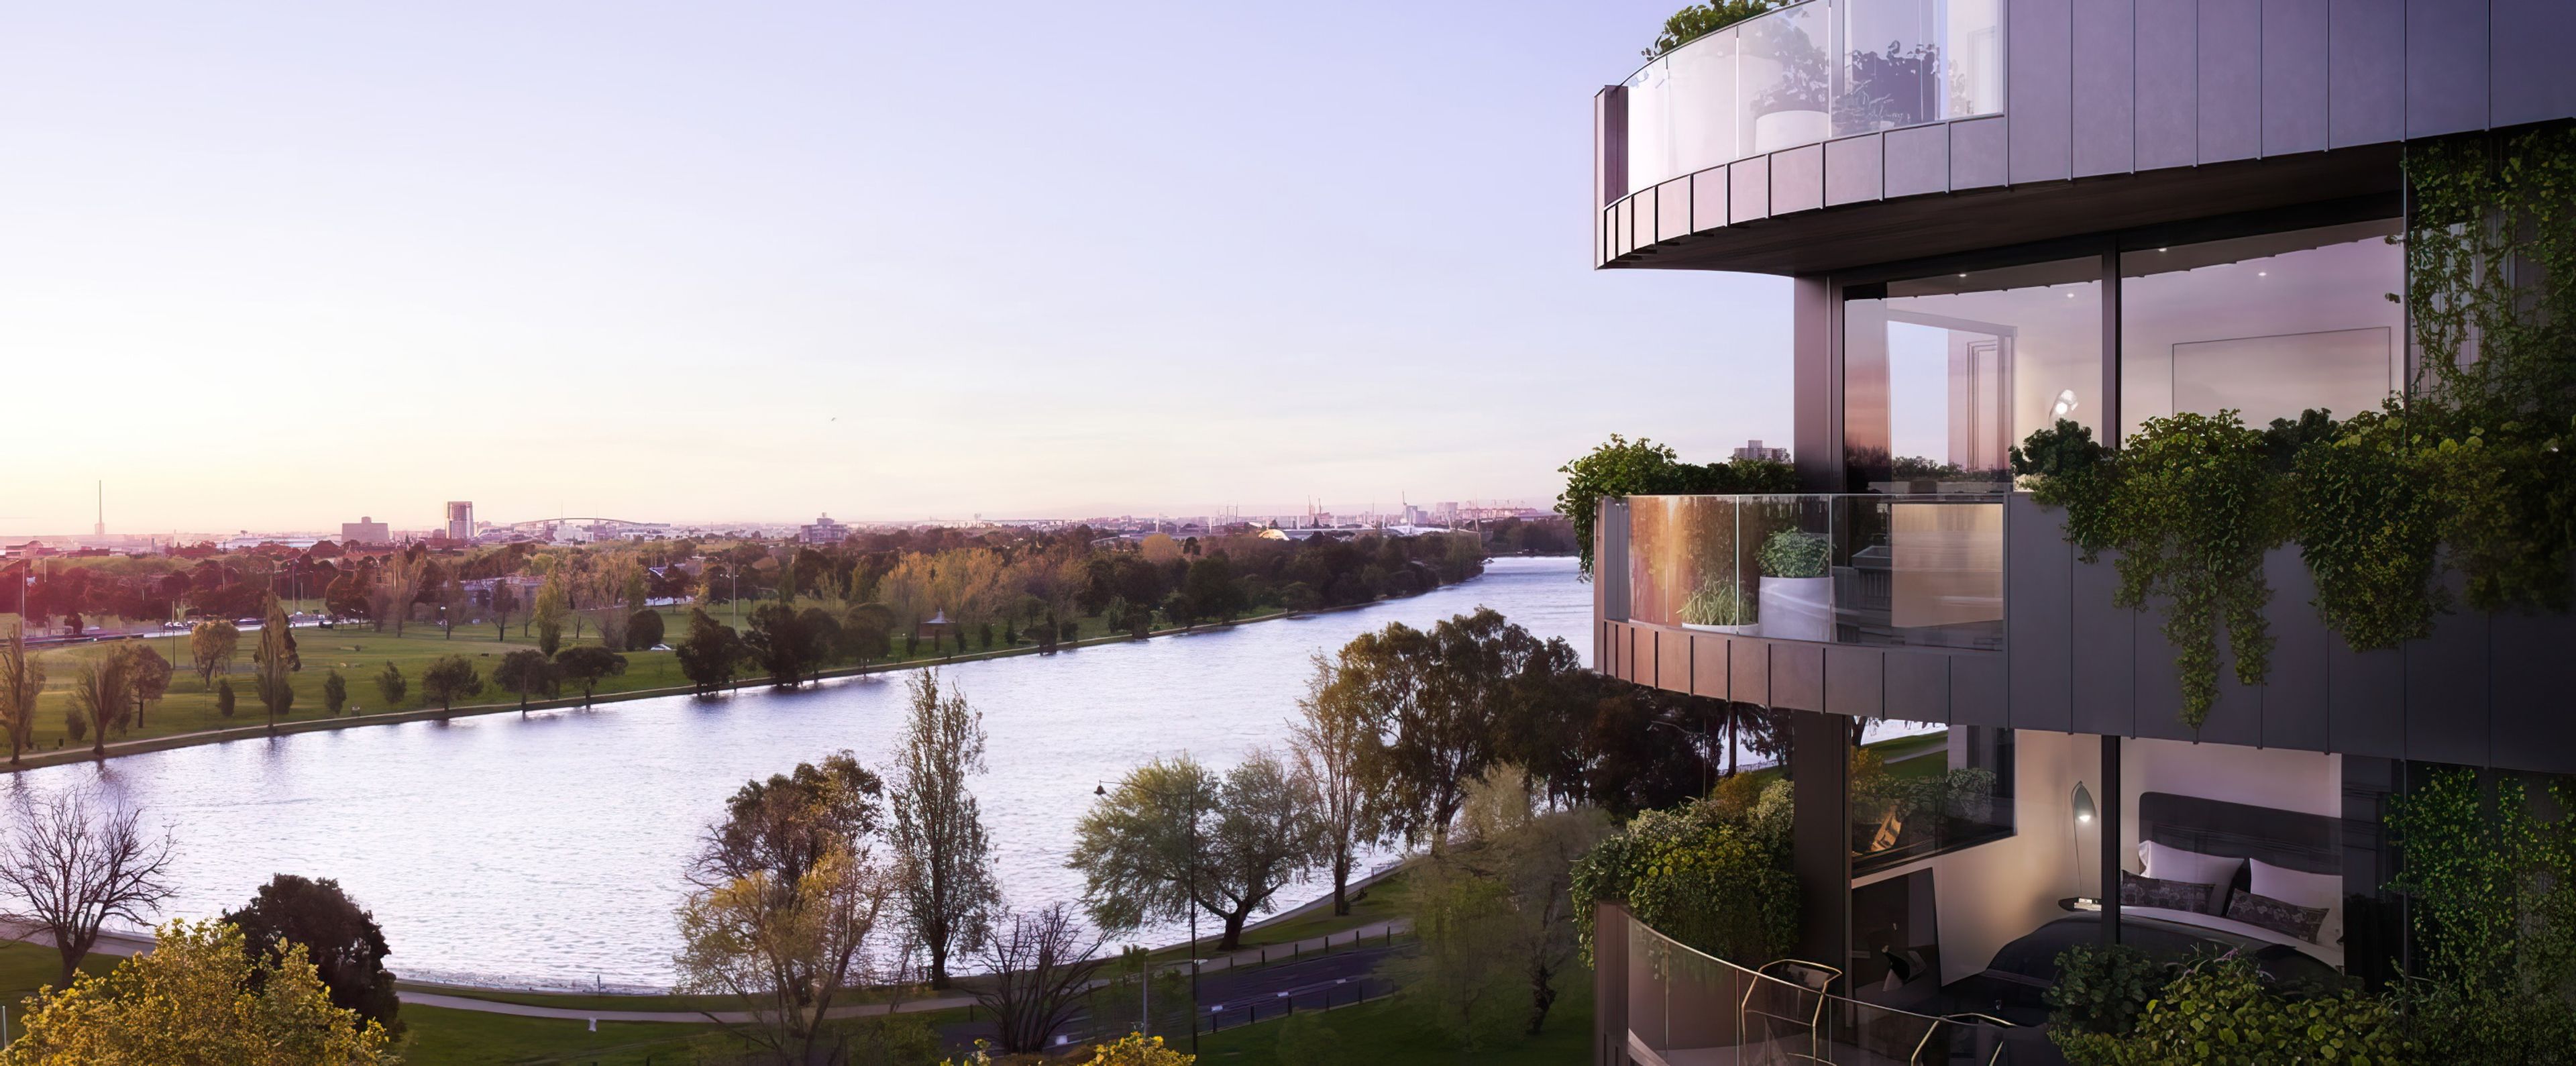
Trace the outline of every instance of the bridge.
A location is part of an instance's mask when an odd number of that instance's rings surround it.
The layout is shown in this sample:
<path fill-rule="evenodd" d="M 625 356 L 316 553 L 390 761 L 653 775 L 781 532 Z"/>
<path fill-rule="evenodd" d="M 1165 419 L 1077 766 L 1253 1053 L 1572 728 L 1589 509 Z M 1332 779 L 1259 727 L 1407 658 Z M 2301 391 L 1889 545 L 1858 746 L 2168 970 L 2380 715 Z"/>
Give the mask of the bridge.
<path fill-rule="evenodd" d="M 672 527 L 672 523 L 657 521 L 643 521 L 597 516 L 563 516 L 506 523 L 494 523 L 489 528 L 515 530 L 535 530 L 550 526 L 605 524 L 609 525 L 650 529 L 666 529 Z"/>

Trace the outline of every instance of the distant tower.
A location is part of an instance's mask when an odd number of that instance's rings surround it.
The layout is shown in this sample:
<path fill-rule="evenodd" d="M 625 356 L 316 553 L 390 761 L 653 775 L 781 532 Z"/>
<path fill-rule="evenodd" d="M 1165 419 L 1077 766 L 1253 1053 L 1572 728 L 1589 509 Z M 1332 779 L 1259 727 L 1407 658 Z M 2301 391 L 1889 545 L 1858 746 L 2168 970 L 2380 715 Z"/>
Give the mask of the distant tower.
<path fill-rule="evenodd" d="M 97 483 L 97 516 L 94 528 L 94 535 L 105 535 L 105 529 L 103 511 L 103 479 Z"/>
<path fill-rule="evenodd" d="M 473 504 L 469 501 L 448 501 L 445 506 L 446 512 L 446 538 L 456 541 L 471 541 L 474 536 L 474 525 Z"/>

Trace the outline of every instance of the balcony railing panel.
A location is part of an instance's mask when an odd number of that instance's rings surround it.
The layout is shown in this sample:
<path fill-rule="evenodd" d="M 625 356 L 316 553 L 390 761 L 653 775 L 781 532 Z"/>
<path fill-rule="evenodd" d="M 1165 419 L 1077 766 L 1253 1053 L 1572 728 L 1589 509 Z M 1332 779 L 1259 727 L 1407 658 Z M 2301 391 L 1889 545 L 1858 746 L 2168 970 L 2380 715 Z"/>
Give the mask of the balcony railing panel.
<path fill-rule="evenodd" d="M 1628 192 L 1731 161 L 1845 136 L 2002 112 L 2002 0 L 1806 0 L 1701 37 L 1647 63 L 1626 81 Z"/>
<path fill-rule="evenodd" d="M 2003 642 L 2003 507 L 2001 494 L 1865 495 L 1663 496 L 1628 498 L 1624 564 L 1607 576 L 1625 584 L 1609 598 L 1625 604 L 1627 621 L 1733 635 L 1859 645 L 1997 649 Z"/>

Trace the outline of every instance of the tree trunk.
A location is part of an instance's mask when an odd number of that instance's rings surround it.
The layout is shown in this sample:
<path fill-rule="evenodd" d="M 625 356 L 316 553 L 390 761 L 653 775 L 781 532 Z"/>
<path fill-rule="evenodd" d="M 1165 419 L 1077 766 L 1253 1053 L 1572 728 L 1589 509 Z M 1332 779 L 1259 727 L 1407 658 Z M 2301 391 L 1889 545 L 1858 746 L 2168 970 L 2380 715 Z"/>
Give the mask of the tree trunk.
<path fill-rule="evenodd" d="M 1336 855 L 1333 864 L 1333 914 L 1337 917 L 1350 915 L 1351 907 L 1347 891 L 1350 869 L 1350 861 L 1346 855 Z"/>
<path fill-rule="evenodd" d="M 68 989 L 74 981 L 78 973 L 78 966 L 87 953 L 86 945 L 76 947 L 60 936 L 57 930 L 57 944 L 60 963 L 60 983 L 56 987 L 57 991 Z"/>
<path fill-rule="evenodd" d="M 1223 935 L 1216 949 L 1222 952 L 1230 952 L 1239 948 L 1242 932 L 1252 908 L 1248 905 L 1240 907 L 1224 916 L 1225 925 Z"/>
<path fill-rule="evenodd" d="M 933 990 L 945 990 L 951 986 L 951 980 L 946 968 L 948 950 L 945 937 L 934 937 L 924 938 L 929 941 L 926 945 L 929 955 L 929 984 Z"/>
<path fill-rule="evenodd" d="M 1540 1034 L 1549 1011 L 1558 993 L 1552 986 L 1550 969 L 1543 965 L 1533 965 L 1530 973 L 1532 997 L 1529 1021 L 1525 1034 L 1534 1038 Z"/>

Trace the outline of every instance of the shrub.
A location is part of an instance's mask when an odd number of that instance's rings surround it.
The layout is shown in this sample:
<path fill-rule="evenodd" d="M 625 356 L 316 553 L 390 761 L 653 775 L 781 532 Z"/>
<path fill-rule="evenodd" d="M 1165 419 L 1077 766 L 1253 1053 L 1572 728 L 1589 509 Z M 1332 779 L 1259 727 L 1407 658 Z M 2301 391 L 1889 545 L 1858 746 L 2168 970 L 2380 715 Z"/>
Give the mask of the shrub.
<path fill-rule="evenodd" d="M 625 643 L 625 649 L 631 651 L 649 650 L 663 642 L 665 635 L 665 624 L 659 612 L 647 609 L 633 612 L 628 621 Z"/>
<path fill-rule="evenodd" d="M 2419 1061 L 2393 1003 L 2347 989 L 2301 998 L 2287 997 L 2266 986 L 2264 976 L 2249 957 L 2232 952 L 2189 963 L 2138 1015 L 2131 1035 L 2121 1036 L 2053 1026 L 2049 1035 L 2075 1066 L 2268 1066 L 2281 1063 L 2318 1062 L 2373 1066 Z"/>
<path fill-rule="evenodd" d="M 1774 531 L 1764 542 L 1757 555 L 1762 576 L 1780 578 L 1811 578 L 1825 576 L 1829 569 L 1831 542 L 1823 536 L 1793 529 Z"/>
<path fill-rule="evenodd" d="M 2139 949 L 2122 945 L 2098 948 L 2078 944 L 2057 956 L 2058 975 L 2057 983 L 2045 992 L 2052 1026 L 2079 1032 L 2124 1037 L 2133 1033 L 2138 1017 L 2173 977 L 2171 968 L 2156 961 Z"/>
<path fill-rule="evenodd" d="M 229 681 L 225 680 L 218 683 L 216 694 L 216 708 L 220 716 L 229 718 L 234 715 L 237 705 L 237 698 L 234 690 Z"/>
<path fill-rule="evenodd" d="M 1753 624 L 1756 614 L 1754 601 L 1744 595 L 1734 583 L 1712 583 L 1701 587 L 1686 599 L 1680 611 L 1682 622 L 1695 625 L 1728 626 Z"/>
<path fill-rule="evenodd" d="M 1717 800 L 1697 802 L 1678 809 L 1643 812 L 1620 832 L 1604 839 L 1575 864 L 1573 877 L 1576 917 L 1586 959 L 1591 955 L 1593 905 L 1599 901 L 1624 900 L 1638 920 L 1685 945 L 1740 964 L 1756 967 L 1786 953 L 1796 939 L 1799 903 L 1789 857 L 1790 785 L 1773 780 L 1750 808 L 1740 802 L 1741 785 Z"/>

